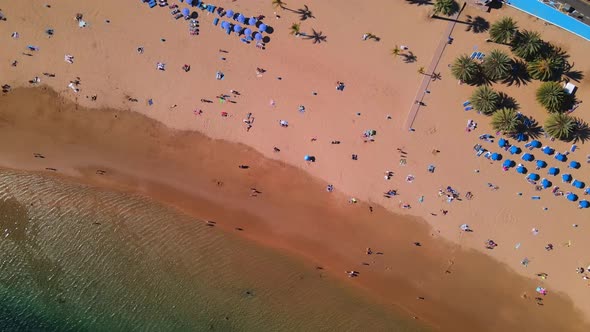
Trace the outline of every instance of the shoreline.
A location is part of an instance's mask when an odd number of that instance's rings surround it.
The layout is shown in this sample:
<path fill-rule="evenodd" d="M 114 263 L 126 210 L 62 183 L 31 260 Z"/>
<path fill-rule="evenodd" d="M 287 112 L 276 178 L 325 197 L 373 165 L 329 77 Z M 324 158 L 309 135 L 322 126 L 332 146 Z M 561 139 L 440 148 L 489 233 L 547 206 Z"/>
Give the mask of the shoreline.
<path fill-rule="evenodd" d="M 518 277 L 506 267 L 481 254 L 460 248 L 433 234 L 425 222 L 414 218 L 393 215 L 377 206 L 370 213 L 366 204 L 342 205 L 343 194 L 319 190 L 325 186 L 296 168 L 263 158 L 248 147 L 206 138 L 200 134 L 171 130 L 138 114 L 111 110 L 89 110 L 71 103 L 45 89 L 17 89 L 0 99 L 3 110 L 0 148 L 5 156 L 1 166 L 53 174 L 91 185 L 144 195 L 206 220 L 215 220 L 217 227 L 229 232 L 242 228 L 238 234 L 258 243 L 303 258 L 308 262 L 323 266 L 327 273 L 343 279 L 353 287 L 362 289 L 385 306 L 391 305 L 436 329 L 468 330 L 478 327 L 483 330 L 503 327 L 514 330 L 534 326 L 540 330 L 563 329 L 583 331 L 585 324 L 581 317 L 571 316 L 577 311 L 558 294 L 552 294 L 544 300 L 544 306 L 538 306 L 532 301 L 535 282 Z M 343 271 L 351 269 L 360 271 L 359 277 L 348 280 Z M 385 254 L 368 256 L 364 252 L 367 245 Z M 251 186 L 262 192 L 256 197 L 251 196 Z M 457 289 L 471 289 L 470 294 L 457 293 Z M 241 163 L 251 166 L 245 171 L 237 167 Z M 472 304 L 480 302 L 482 298 L 487 300 L 476 309 Z M 536 316 L 548 309 L 553 315 Z M 47 172 L 45 167 L 55 168 L 58 172 Z M 420 241 L 422 247 L 413 246 L 412 241 Z M 45 158 L 35 158 L 33 153 L 40 153 Z M 517 296 L 524 293 L 528 294 L 528 300 Z M 102 175 L 96 173 L 97 168 L 106 172 Z M 21 138 L 17 143 L 12 140 L 17 135 Z M 426 297 L 422 302 L 415 299 L 421 296 Z M 68 129 L 63 131 L 63 124 L 68 124 Z M 296 189 L 284 192 L 285 187 Z M 360 264 L 367 260 L 370 266 Z"/>

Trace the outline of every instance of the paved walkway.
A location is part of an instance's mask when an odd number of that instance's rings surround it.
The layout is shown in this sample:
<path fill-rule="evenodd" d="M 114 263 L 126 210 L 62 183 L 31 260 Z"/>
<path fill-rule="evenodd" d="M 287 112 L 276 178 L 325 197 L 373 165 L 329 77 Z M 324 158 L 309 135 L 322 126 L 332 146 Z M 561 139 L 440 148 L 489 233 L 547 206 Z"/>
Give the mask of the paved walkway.
<path fill-rule="evenodd" d="M 464 3 L 460 10 L 451 18 L 454 21 L 449 21 L 448 25 L 437 49 L 436 50 L 430 65 L 424 75 L 423 80 L 412 103 L 412 105 L 406 121 L 405 127 L 409 130 L 413 130 L 413 125 L 419 111 L 422 106 L 421 104 L 432 79 L 431 75 L 435 72 L 437 66 L 444 51 L 448 44 L 448 41 L 456 24 L 456 21 L 460 15 L 465 6 Z"/>

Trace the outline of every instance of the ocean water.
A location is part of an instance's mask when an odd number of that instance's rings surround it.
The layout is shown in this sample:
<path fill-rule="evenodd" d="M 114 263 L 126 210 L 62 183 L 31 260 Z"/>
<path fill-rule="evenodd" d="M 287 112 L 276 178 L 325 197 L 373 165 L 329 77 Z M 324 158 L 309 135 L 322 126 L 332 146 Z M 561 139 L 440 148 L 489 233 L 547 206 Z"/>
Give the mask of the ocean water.
<path fill-rule="evenodd" d="M 423 331 L 415 323 L 373 303 L 358 291 L 299 260 L 206 225 L 206 223 L 142 197 L 85 186 L 36 174 L 0 170 L 0 330 L 5 331 Z"/>

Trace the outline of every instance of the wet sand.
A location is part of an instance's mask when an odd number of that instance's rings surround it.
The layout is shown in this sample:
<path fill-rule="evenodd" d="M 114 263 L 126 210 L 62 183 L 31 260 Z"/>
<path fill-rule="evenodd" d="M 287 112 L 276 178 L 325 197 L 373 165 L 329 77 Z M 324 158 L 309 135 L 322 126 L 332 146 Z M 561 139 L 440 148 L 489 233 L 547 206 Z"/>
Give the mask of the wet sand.
<path fill-rule="evenodd" d="M 581 315 L 566 298 L 554 292 L 544 298 L 543 305 L 535 304 L 534 288 L 542 283 L 517 276 L 505 266 L 475 251 L 463 249 L 442 239 L 422 220 L 394 215 L 377 206 L 370 212 L 367 204 L 347 204 L 345 196 L 338 192 L 328 193 L 324 190 L 326 184 L 293 167 L 267 159 L 246 146 L 207 138 L 197 133 L 171 130 L 138 114 L 113 110 L 92 110 L 77 106 L 46 89 L 19 89 L 1 97 L 0 148 L 3 156 L 0 167 L 43 172 L 97 186 L 145 195 L 200 218 L 217 222 L 215 227 L 237 234 L 266 247 L 275 248 L 322 267 L 326 273 L 345 279 L 350 286 L 362 289 L 384 307 L 412 317 L 435 329 L 460 331 L 501 329 L 549 331 L 553 330 L 582 331 L 587 329 Z M 345 270 L 360 271 L 358 278 L 347 278 Z M 373 250 L 373 255 L 365 255 L 367 246 Z M 251 188 L 256 188 L 260 193 L 253 197 Z M 240 169 L 237 165 L 248 165 L 249 169 Z"/>

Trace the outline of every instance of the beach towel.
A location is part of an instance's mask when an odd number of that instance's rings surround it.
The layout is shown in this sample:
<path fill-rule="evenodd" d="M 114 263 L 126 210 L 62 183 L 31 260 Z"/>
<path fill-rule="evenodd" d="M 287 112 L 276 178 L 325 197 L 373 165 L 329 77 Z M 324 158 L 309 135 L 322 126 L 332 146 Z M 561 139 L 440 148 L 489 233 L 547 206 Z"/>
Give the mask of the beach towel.
<path fill-rule="evenodd" d="M 466 111 L 472 110 L 474 108 L 470 106 L 466 107 L 463 109 Z"/>

